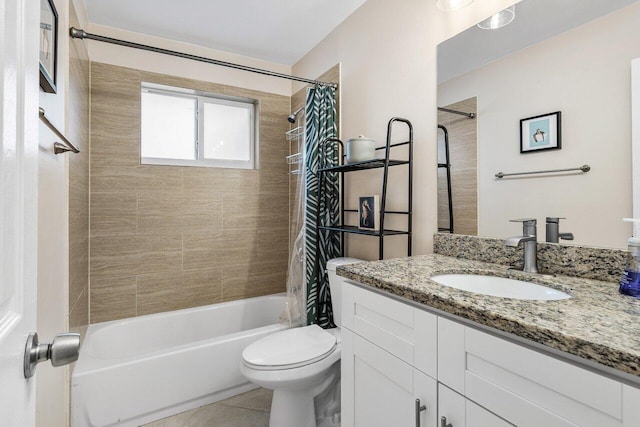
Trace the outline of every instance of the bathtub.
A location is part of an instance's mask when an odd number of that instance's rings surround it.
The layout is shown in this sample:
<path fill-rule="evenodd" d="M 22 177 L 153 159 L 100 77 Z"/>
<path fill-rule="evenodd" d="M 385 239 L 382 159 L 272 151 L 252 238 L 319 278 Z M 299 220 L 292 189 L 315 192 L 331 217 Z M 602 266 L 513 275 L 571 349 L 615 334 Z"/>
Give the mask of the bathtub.
<path fill-rule="evenodd" d="M 253 298 L 91 325 L 88 330 L 72 375 L 72 427 L 136 426 L 220 400 L 256 388 L 241 375 L 239 368 L 243 349 L 257 339 L 285 328 L 277 319 L 285 307 L 285 294 Z"/>

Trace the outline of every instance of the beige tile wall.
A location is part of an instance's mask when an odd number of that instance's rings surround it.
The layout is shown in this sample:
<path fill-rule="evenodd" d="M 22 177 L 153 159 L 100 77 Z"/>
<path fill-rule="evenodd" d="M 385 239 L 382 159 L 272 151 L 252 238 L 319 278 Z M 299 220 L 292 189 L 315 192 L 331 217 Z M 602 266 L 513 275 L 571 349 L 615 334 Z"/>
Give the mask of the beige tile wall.
<path fill-rule="evenodd" d="M 69 169 L 69 328 L 76 328 L 87 325 L 89 321 L 89 156 L 89 91 L 90 65 L 85 42 L 78 39 L 70 39 L 69 54 L 69 87 L 67 109 L 67 132 L 71 141 L 80 148 L 80 154 L 68 154 Z M 70 14 L 70 26 L 80 27 L 73 5 L 69 6 Z"/>
<path fill-rule="evenodd" d="M 288 256 L 288 178 L 285 157 L 288 153 L 284 135 L 289 128 L 286 118 L 289 113 L 290 97 L 156 74 L 98 63 L 91 63 L 91 194 L 90 319 L 93 323 L 280 292 L 284 291 Z M 140 165 L 140 86 L 142 81 L 257 99 L 260 111 L 259 170 L 250 170 Z"/>
<path fill-rule="evenodd" d="M 438 123 L 446 127 L 449 134 L 453 209 L 454 215 L 454 230 L 455 234 L 478 235 L 478 194 L 477 171 L 477 120 L 440 111 L 438 111 Z M 438 227 L 449 227 L 448 200 L 446 182 L 446 169 L 438 168 Z M 473 97 L 445 107 L 464 112 L 477 113 L 477 99 Z"/>

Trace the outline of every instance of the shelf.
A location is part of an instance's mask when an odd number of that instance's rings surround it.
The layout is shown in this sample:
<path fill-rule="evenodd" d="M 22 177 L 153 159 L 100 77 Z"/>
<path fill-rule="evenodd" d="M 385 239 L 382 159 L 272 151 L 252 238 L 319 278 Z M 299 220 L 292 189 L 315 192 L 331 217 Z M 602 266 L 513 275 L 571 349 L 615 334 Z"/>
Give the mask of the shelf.
<path fill-rule="evenodd" d="M 382 184 L 380 196 L 380 208 L 376 209 L 380 219 L 380 223 L 384 224 L 385 215 L 399 215 L 407 217 L 406 231 L 386 229 L 377 231 L 362 229 L 352 225 L 318 225 L 318 230 L 335 232 L 339 233 L 341 253 L 344 256 L 346 234 L 355 234 L 376 237 L 378 241 L 378 259 L 384 259 L 384 243 L 385 237 L 394 236 L 406 236 L 407 242 L 407 255 L 411 257 L 412 247 L 412 217 L 413 196 L 412 191 L 413 185 L 413 126 L 408 120 L 394 116 L 387 124 L 387 130 L 386 145 L 374 149 L 384 151 L 384 158 L 333 166 L 318 167 L 318 174 L 320 181 L 327 178 L 324 173 L 329 172 L 340 173 L 340 220 L 333 220 L 342 224 L 359 222 L 346 220 L 344 216 L 357 214 L 358 209 L 345 209 L 345 173 L 350 172 L 374 169 L 383 169 Z M 407 210 L 393 210 L 385 209 L 388 190 L 388 182 L 389 176 L 388 167 L 406 165 L 406 169 L 400 170 L 407 173 Z M 395 123 L 406 125 L 409 138 L 406 142 L 390 143 L 393 139 L 392 131 Z M 402 151 L 408 160 L 396 160 L 400 155 L 394 160 L 388 159 L 392 154 L 391 149 L 405 145 L 409 147 Z M 335 138 L 327 138 L 321 145 L 335 142 L 344 147 L 343 143 Z M 321 193 L 323 187 L 319 186 L 319 199 L 323 197 Z M 340 158 L 344 163 L 344 153 Z M 401 224 L 397 227 L 405 228 Z"/>
<path fill-rule="evenodd" d="M 406 215 L 410 214 L 410 212 L 406 211 L 394 211 L 386 210 L 384 211 L 385 215 L 389 214 Z M 360 212 L 356 209 L 343 209 L 343 212 L 348 213 L 358 213 Z"/>
<path fill-rule="evenodd" d="M 382 234 L 380 230 L 376 231 L 370 230 L 360 229 L 356 226 L 345 226 L 320 226 L 319 228 L 322 230 L 341 232 L 355 234 L 375 236 L 381 236 Z M 383 230 L 385 236 L 396 235 L 406 235 L 410 233 L 406 231 L 390 230 Z"/>
<path fill-rule="evenodd" d="M 303 158 L 302 157 L 302 153 L 294 153 L 296 154 L 292 154 L 286 157 L 287 163 L 287 164 L 291 165 L 292 164 L 298 164 L 302 163 Z"/>
<path fill-rule="evenodd" d="M 381 168 L 385 167 L 385 163 L 384 159 L 375 159 L 367 161 L 354 163 L 336 166 L 318 169 L 319 172 L 347 172 L 371 169 Z M 409 161 L 403 160 L 389 160 L 389 167 L 393 166 L 409 164 Z"/>
<path fill-rule="evenodd" d="M 287 141 L 291 141 L 296 140 L 304 135 L 304 128 L 301 126 L 295 128 L 290 130 L 285 133 Z"/>

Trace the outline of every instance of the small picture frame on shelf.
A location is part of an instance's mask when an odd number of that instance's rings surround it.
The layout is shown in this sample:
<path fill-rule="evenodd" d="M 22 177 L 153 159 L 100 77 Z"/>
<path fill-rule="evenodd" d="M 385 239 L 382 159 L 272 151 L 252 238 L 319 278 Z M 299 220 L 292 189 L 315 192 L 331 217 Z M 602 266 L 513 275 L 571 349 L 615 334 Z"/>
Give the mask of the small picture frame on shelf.
<path fill-rule="evenodd" d="M 520 153 L 527 153 L 539 151 L 561 149 L 561 111 L 555 112 L 520 120 Z"/>
<path fill-rule="evenodd" d="M 378 231 L 380 227 L 380 217 L 379 219 L 380 212 L 379 195 L 372 195 L 370 196 L 363 196 L 359 197 L 358 211 L 359 215 L 359 229 L 375 231 Z"/>
<path fill-rule="evenodd" d="M 46 93 L 56 93 L 58 40 L 58 15 L 53 0 L 40 0 L 40 37 L 39 64 L 40 86 Z"/>

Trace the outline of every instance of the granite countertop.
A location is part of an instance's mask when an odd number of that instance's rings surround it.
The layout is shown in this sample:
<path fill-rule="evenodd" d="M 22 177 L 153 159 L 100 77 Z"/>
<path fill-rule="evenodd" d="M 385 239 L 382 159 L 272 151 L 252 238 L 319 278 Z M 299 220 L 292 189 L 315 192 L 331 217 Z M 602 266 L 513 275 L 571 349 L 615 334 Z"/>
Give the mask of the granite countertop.
<path fill-rule="evenodd" d="M 339 266 L 337 270 L 339 275 L 363 284 L 434 308 L 547 346 L 640 377 L 640 299 L 619 295 L 617 283 L 564 276 L 533 275 L 514 270 L 507 266 L 444 256 L 435 254 Z M 499 276 L 523 280 L 547 286 L 570 294 L 572 298 L 567 300 L 547 301 L 532 301 L 501 298 L 472 293 L 440 285 L 428 278 L 432 276 L 447 273 L 461 273 Z"/>

